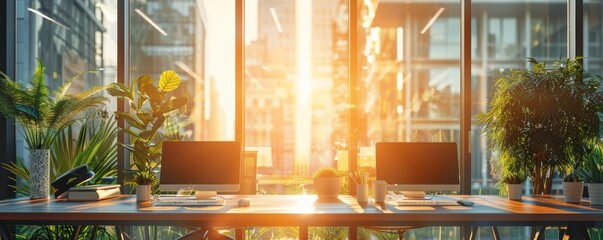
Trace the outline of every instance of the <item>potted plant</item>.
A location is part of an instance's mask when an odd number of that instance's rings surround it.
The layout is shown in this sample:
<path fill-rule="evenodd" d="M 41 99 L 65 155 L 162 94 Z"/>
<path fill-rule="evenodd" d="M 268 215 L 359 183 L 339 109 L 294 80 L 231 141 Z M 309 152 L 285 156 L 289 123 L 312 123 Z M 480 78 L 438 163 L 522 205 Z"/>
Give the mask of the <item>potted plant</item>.
<path fill-rule="evenodd" d="M 589 197 L 592 205 L 603 205 L 603 145 L 597 143 L 592 151 L 585 160 L 582 167 L 576 172 L 584 181 L 588 183 L 587 187 L 588 189 Z"/>
<path fill-rule="evenodd" d="M 489 146 L 491 150 L 500 150 L 500 160 L 504 165 L 515 164 L 525 165 L 527 173 L 534 185 L 534 194 L 549 194 L 551 190 L 553 173 L 559 169 L 564 169 L 583 159 L 588 152 L 584 145 L 594 142 L 598 137 L 600 121 L 598 115 L 603 105 L 603 93 L 597 89 L 603 81 L 600 77 L 584 71 L 580 62 L 580 58 L 570 59 L 555 62 L 551 65 L 538 62 L 533 58 L 529 58 L 532 69 L 513 70 L 496 80 L 496 90 L 487 112 L 479 115 L 476 124 L 483 125 L 485 133 L 490 141 Z"/>
<path fill-rule="evenodd" d="M 501 180 L 502 183 L 507 186 L 508 199 L 511 200 L 521 200 L 522 198 L 523 190 L 522 186 L 524 181 L 525 181 L 525 175 L 521 174 L 507 173 Z"/>
<path fill-rule="evenodd" d="M 121 145 L 131 153 L 131 168 L 129 171 L 135 173 L 134 177 L 145 174 L 145 177 L 151 177 L 155 178 L 154 173 L 157 172 L 160 165 L 160 160 L 163 138 L 159 137 L 158 132 L 166 120 L 166 115 L 178 110 L 182 110 L 188 102 L 187 98 L 174 96 L 170 96 L 169 93 L 175 90 L 180 86 L 181 80 L 179 76 L 175 71 L 167 70 L 160 75 L 158 85 L 155 85 L 152 78 L 146 74 L 139 77 L 128 86 L 120 83 L 114 83 L 106 90 L 109 94 L 118 98 L 124 99 L 129 107 L 129 111 L 115 112 L 116 116 L 125 119 L 129 126 L 124 127 L 122 130 L 130 136 L 130 143 Z M 157 181 L 152 181 L 153 185 Z"/>
<path fill-rule="evenodd" d="M 575 171 L 571 171 L 565 175 L 562 184 L 564 200 L 569 203 L 580 203 L 583 191 L 584 186 L 584 182 L 580 179 L 578 175 Z"/>
<path fill-rule="evenodd" d="M 317 169 L 314 173 L 313 178 L 314 188 L 316 192 L 319 199 L 330 199 L 337 198 L 341 189 L 343 180 L 342 172 L 341 172 L 334 168 L 330 167 L 325 167 Z"/>
<path fill-rule="evenodd" d="M 104 104 L 108 99 L 95 93 L 101 92 L 105 87 L 96 87 L 73 94 L 68 91 L 71 84 L 80 76 L 76 76 L 65 83 L 51 94 L 45 83 L 44 67 L 41 60 L 37 59 L 37 66 L 31 81 L 26 88 L 12 80 L 6 75 L 0 72 L 0 113 L 6 117 L 22 125 L 21 132 L 28 146 L 29 152 L 29 194 L 31 199 L 49 199 L 50 175 L 50 148 L 56 138 L 66 127 L 71 125 L 76 119 L 76 115 L 88 107 Z"/>
<path fill-rule="evenodd" d="M 132 182 L 136 185 L 136 196 L 137 202 L 146 202 L 150 201 L 151 192 L 151 188 L 157 181 L 155 177 L 155 173 L 146 171 L 138 171 L 134 174 Z"/>

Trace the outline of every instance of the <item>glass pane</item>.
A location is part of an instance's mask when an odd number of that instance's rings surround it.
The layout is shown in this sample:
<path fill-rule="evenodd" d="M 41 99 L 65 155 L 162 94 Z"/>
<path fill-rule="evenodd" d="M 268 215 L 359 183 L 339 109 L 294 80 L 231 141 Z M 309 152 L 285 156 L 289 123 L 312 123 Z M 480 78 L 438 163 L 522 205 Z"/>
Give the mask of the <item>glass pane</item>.
<path fill-rule="evenodd" d="M 117 81 L 117 0 L 89 1 L 32 0 L 16 1 L 17 7 L 16 11 L 17 37 L 16 56 L 17 70 L 15 79 L 23 86 L 29 83 L 36 67 L 36 58 L 40 59 L 45 67 L 45 82 L 51 93 L 64 83 L 77 75 L 82 73 L 69 89 L 69 94 L 74 94 L 95 86 L 103 86 Z M 23 137 L 18 132 L 17 137 L 17 156 L 25 161 L 25 165 L 28 166 L 28 149 Z M 114 101 L 101 108 L 112 114 L 117 108 Z M 104 90 L 102 94 L 108 97 Z"/>
<path fill-rule="evenodd" d="M 357 133 L 359 150 L 358 157 L 358 168 L 375 169 L 375 143 L 383 142 L 459 142 L 460 114 L 460 39 L 461 34 L 460 23 L 460 1 L 425 1 L 389 2 L 365 1 L 360 18 L 362 27 L 359 31 L 359 45 L 361 49 L 359 58 L 358 81 L 358 100 L 357 109 L 359 129 Z"/>
<path fill-rule="evenodd" d="M 603 4 L 601 1 L 591 0 L 584 0 L 584 29 L 583 27 L 584 34 L 584 56 L 586 57 L 584 61 L 585 69 L 590 72 L 595 74 L 599 74 L 603 73 L 603 8 Z"/>
<path fill-rule="evenodd" d="M 235 100 L 235 1 L 216 1 L 176 0 L 172 1 L 152 0 L 145 1 L 131 0 L 129 12 L 129 71 L 130 81 L 134 81 L 139 76 L 144 74 L 149 75 L 157 82 L 161 73 L 167 69 L 176 71 L 183 81 L 176 94 L 190 98 L 184 114 L 187 118 L 174 120 L 185 140 L 234 140 Z"/>
<path fill-rule="evenodd" d="M 549 1 L 529 1 L 502 3 L 492 3 L 484 0 L 482 1 L 472 1 L 472 69 L 471 106 L 472 116 L 487 111 L 495 89 L 494 82 L 501 73 L 507 73 L 510 68 L 529 68 L 526 58 L 533 57 L 540 61 L 550 62 L 566 56 L 567 42 L 566 1 L 553 0 Z M 487 149 L 488 142 L 480 127 L 472 125 L 471 139 L 472 171 L 472 194 L 498 194 L 498 188 L 496 184 L 499 178 L 499 170 L 494 166 L 498 160 L 498 154 Z M 560 189 L 560 183 L 555 182 L 552 189 Z"/>
<path fill-rule="evenodd" d="M 346 159 L 339 158 L 341 151 L 347 148 L 348 94 L 348 2 L 337 0 L 306 1 L 284 0 L 247 0 L 245 10 L 245 142 L 247 150 L 258 151 L 258 172 L 260 176 L 260 189 L 270 193 L 301 193 L 306 191 L 302 185 L 311 181 L 311 173 L 320 166 L 331 166 L 345 169 Z"/>

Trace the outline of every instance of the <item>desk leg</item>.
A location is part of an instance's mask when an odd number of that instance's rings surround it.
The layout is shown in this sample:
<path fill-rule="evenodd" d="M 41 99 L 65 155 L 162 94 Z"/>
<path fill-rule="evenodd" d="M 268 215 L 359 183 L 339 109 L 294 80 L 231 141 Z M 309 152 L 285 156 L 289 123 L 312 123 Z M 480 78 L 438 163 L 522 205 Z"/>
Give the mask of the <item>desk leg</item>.
<path fill-rule="evenodd" d="M 469 240 L 473 240 L 477 239 L 477 232 L 479 228 L 480 227 L 474 226 L 468 227 L 470 228 L 469 235 L 470 233 L 469 238 Z"/>
<path fill-rule="evenodd" d="M 308 240 L 308 226 L 299 226 L 299 240 Z"/>
<path fill-rule="evenodd" d="M 546 226 L 535 226 L 537 227 L 532 227 L 534 233 L 533 234 L 533 240 L 544 240 L 545 238 L 545 234 Z"/>
<path fill-rule="evenodd" d="M 567 240 L 580 239 L 590 240 L 590 236 L 588 233 L 587 227 L 584 226 L 579 224 L 569 224 L 565 233 L 563 236 L 563 240 Z"/>
<path fill-rule="evenodd" d="M 493 239 L 496 240 L 500 240 L 500 236 L 498 231 L 497 226 L 491 226 L 492 233 L 493 235 Z"/>
<path fill-rule="evenodd" d="M 79 236 L 82 226 L 80 225 L 76 225 L 78 226 L 73 226 L 74 228 L 73 240 L 77 240 Z"/>
<path fill-rule="evenodd" d="M 3 240 L 13 240 L 12 235 L 11 237 L 9 230 L 8 232 L 8 228 L 4 225 L 0 225 L 0 238 Z"/>
<path fill-rule="evenodd" d="M 122 226 L 115 226 L 115 229 L 117 237 L 118 240 L 124 240 L 123 233 L 121 227 Z"/>
<path fill-rule="evenodd" d="M 235 239 L 237 240 L 241 240 L 245 239 L 245 229 L 247 228 L 243 227 L 238 227 L 240 228 L 235 228 Z"/>
<path fill-rule="evenodd" d="M 357 240 L 358 237 L 357 226 L 349 226 L 348 229 L 348 239 L 351 240 Z"/>

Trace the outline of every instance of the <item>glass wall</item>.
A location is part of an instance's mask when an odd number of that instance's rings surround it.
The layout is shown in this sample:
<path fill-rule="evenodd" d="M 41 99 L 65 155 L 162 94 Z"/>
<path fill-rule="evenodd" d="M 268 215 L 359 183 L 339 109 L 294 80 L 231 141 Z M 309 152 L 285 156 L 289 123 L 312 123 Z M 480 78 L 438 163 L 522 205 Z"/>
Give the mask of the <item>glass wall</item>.
<path fill-rule="evenodd" d="M 498 1 L 474 0 L 471 7 L 472 23 L 471 39 L 472 43 L 471 74 L 471 112 L 472 116 L 488 111 L 488 105 L 494 93 L 494 82 L 501 73 L 506 73 L 512 68 L 530 68 L 526 57 L 533 57 L 540 61 L 552 61 L 566 58 L 567 44 L 567 6 L 565 1 L 561 0 L 539 1 L 516 1 L 512 2 Z M 499 178 L 499 170 L 494 166 L 498 160 L 498 154 L 487 149 L 488 143 L 479 126 L 472 125 L 471 140 L 472 170 L 472 181 L 471 185 L 473 194 L 498 194 L 498 187 L 496 183 Z M 560 189 L 560 183 L 553 185 L 553 189 Z"/>
<path fill-rule="evenodd" d="M 375 169 L 375 143 L 382 141 L 389 142 L 460 142 L 460 50 L 461 44 L 460 1 L 364 1 L 363 9 L 360 13 L 361 29 L 359 33 L 359 46 L 356 114 L 358 118 L 358 168 Z"/>
<path fill-rule="evenodd" d="M 590 72 L 599 75 L 603 74 L 603 14 L 603 2 L 595 0 L 584 0 L 583 7 L 584 11 L 583 42 L 584 46 L 583 53 L 586 58 L 584 59 L 585 69 Z"/>
<path fill-rule="evenodd" d="M 177 126 L 183 140 L 234 140 L 235 99 L 235 1 L 206 1 L 184 0 L 167 1 L 161 0 L 131 0 L 128 13 L 129 55 L 128 71 L 129 81 L 133 81 L 140 75 L 150 75 L 157 82 L 161 73 L 166 70 L 172 70 L 178 73 L 183 82 L 174 94 L 188 98 L 188 103 L 185 110 L 179 115 L 184 117 L 169 117 L 170 125 Z"/>
<path fill-rule="evenodd" d="M 348 38 L 348 2 L 343 0 L 316 0 L 312 1 L 278 0 L 247 0 L 245 10 L 245 142 L 247 150 L 258 152 L 258 174 L 260 174 L 260 190 L 273 193 L 305 193 L 304 183 L 309 183 L 313 171 L 322 166 L 331 166 L 347 171 L 347 158 L 346 154 L 348 131 Z"/>
<path fill-rule="evenodd" d="M 15 80 L 24 85 L 30 81 L 36 66 L 36 57 L 42 61 L 46 69 L 44 78 L 51 93 L 65 82 L 78 74 L 82 74 L 70 88 L 71 93 L 80 92 L 95 86 L 103 86 L 116 81 L 117 65 L 117 0 L 87 1 L 31 0 L 16 0 L 16 21 L 17 27 L 16 64 L 17 69 Z M 17 134 L 17 156 L 27 163 L 28 155 L 27 145 L 20 134 Z M 102 109 L 112 113 L 116 108 L 116 102 L 111 102 Z"/>

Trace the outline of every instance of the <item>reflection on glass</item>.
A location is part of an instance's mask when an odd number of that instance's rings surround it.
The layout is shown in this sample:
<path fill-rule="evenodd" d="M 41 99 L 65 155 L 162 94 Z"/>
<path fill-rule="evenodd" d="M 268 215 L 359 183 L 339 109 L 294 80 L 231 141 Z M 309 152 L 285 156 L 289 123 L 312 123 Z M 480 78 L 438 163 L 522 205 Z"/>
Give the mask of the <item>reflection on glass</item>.
<path fill-rule="evenodd" d="M 177 126 L 184 140 L 234 140 L 235 86 L 235 35 L 235 1 L 187 0 L 164 1 L 160 0 L 131 0 L 129 16 L 129 71 L 130 81 L 134 81 L 138 76 L 146 74 L 158 79 L 162 71 L 169 69 L 176 71 L 184 81 L 176 94 L 190 98 L 185 111 L 178 117 L 174 114 L 168 118 L 169 125 Z"/>
<path fill-rule="evenodd" d="M 339 159 L 339 150 L 347 149 L 348 94 L 348 2 L 340 0 L 310 1 L 280 0 L 248 0 L 246 4 L 246 14 L 245 31 L 246 35 L 245 58 L 245 144 L 249 147 L 270 147 L 273 161 L 270 166 L 260 167 L 259 173 L 274 179 L 291 179 L 292 174 L 306 180 L 314 170 L 321 166 L 342 167 L 347 158 Z M 273 190 L 279 193 L 288 191 L 281 186 Z"/>
<path fill-rule="evenodd" d="M 584 62 L 586 70 L 595 74 L 603 74 L 603 2 L 595 0 L 585 0 L 583 4 L 584 16 L 583 22 L 584 26 L 583 30 L 584 32 L 584 55 L 586 58 Z"/>
<path fill-rule="evenodd" d="M 78 92 L 96 86 L 102 86 L 116 81 L 117 65 L 117 0 L 91 1 L 28 0 L 26 1 L 18 1 L 16 12 L 16 33 L 17 37 L 16 54 L 16 80 L 23 84 L 28 83 L 33 73 L 36 63 L 35 58 L 40 58 L 45 67 L 45 80 L 50 92 L 54 91 L 66 81 L 77 75 L 95 70 L 95 72 L 81 75 L 77 81 L 70 87 L 70 91 Z M 25 161 L 27 166 L 28 151 L 21 135 L 17 133 L 17 156 Z M 117 105 L 113 102 L 106 105 L 106 111 L 113 112 Z"/>
<path fill-rule="evenodd" d="M 501 3 L 493 4 L 486 1 L 472 1 L 472 65 L 471 110 L 473 116 L 480 113 L 487 111 L 489 102 L 494 92 L 494 82 L 500 73 L 507 72 L 511 68 L 525 68 L 529 67 L 525 57 L 533 57 L 541 61 L 553 61 L 566 56 L 567 42 L 566 1 L 524 1 L 520 3 Z M 474 194 L 498 194 L 498 186 L 495 185 L 499 178 L 499 174 L 495 164 L 498 160 L 498 153 L 487 150 L 488 143 L 479 126 L 472 126 L 471 136 L 472 174 L 472 188 Z"/>
<path fill-rule="evenodd" d="M 358 155 L 358 168 L 375 169 L 374 150 L 375 143 L 383 141 L 435 141 L 440 142 L 459 141 L 460 115 L 460 34 L 460 1 L 431 1 L 427 4 L 423 1 L 364 1 L 364 6 L 361 12 L 362 30 L 359 37 L 359 46 L 363 47 L 359 59 L 360 63 L 358 71 L 358 104 L 357 109 L 359 129 L 357 133 L 359 150 Z"/>

